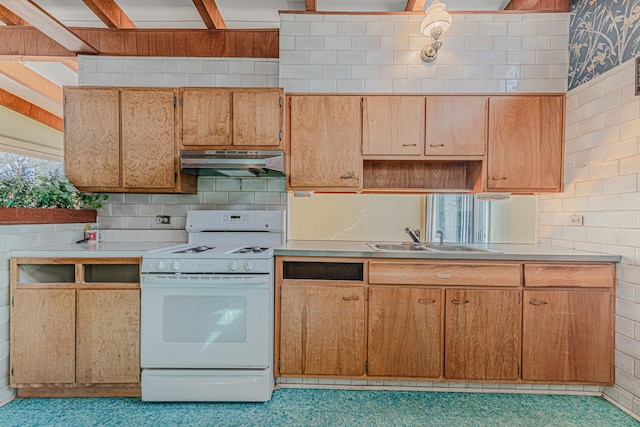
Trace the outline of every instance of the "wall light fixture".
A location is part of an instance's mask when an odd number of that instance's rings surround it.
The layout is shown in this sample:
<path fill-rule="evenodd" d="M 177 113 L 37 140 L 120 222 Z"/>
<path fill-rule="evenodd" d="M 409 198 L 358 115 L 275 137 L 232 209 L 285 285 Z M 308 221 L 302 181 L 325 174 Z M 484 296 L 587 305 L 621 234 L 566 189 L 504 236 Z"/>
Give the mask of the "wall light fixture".
<path fill-rule="evenodd" d="M 428 37 L 428 44 L 423 47 L 420 54 L 421 58 L 424 62 L 431 62 L 435 60 L 437 55 L 438 50 L 442 45 L 441 39 L 445 32 L 450 28 L 452 21 L 452 17 L 446 10 L 446 5 L 437 0 L 433 0 L 432 4 L 425 10 L 425 17 L 422 22 L 421 27 L 421 32 Z"/>

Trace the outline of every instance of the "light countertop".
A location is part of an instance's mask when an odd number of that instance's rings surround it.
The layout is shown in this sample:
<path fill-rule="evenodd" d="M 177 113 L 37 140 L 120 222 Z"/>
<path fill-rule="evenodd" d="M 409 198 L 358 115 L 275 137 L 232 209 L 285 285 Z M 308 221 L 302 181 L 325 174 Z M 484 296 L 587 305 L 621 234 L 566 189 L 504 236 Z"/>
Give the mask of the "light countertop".
<path fill-rule="evenodd" d="M 557 247 L 531 244 L 471 244 L 470 246 L 487 249 L 493 252 L 446 252 L 424 251 L 380 251 L 372 249 L 366 242 L 342 241 L 302 241 L 290 240 L 275 251 L 275 255 L 286 256 L 341 257 L 388 258 L 438 259 L 485 260 L 543 261 L 599 262 L 619 262 L 621 258 L 619 255 L 604 254 Z"/>
<path fill-rule="evenodd" d="M 148 250 L 174 245 L 182 242 L 152 241 L 106 241 L 91 245 L 84 243 L 73 243 L 65 245 L 54 246 L 25 250 L 27 249 L 11 251 L 11 257 L 46 257 L 75 258 L 114 258 L 127 257 L 131 258 L 140 257 Z"/>

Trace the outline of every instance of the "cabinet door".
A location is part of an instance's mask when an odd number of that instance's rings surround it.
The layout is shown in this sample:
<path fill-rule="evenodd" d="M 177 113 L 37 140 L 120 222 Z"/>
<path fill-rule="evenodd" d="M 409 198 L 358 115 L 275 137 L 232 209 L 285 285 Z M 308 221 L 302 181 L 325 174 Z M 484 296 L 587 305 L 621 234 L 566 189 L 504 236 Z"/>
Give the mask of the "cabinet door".
<path fill-rule="evenodd" d="M 81 383 L 138 383 L 140 378 L 139 343 L 140 338 L 139 311 L 140 301 L 138 288 L 124 290 L 78 290 L 77 319 L 77 362 L 76 373 L 77 381 Z"/>
<path fill-rule="evenodd" d="M 180 91 L 181 105 L 182 145 L 187 146 L 226 146 L 231 145 L 231 106 L 232 92 L 228 89 L 206 88 L 182 88 Z"/>
<path fill-rule="evenodd" d="M 36 384 L 73 383 L 75 379 L 75 290 L 49 289 L 28 290 L 16 289 L 13 294 L 11 325 L 11 384 Z"/>
<path fill-rule="evenodd" d="M 487 189 L 494 190 L 560 191 L 562 186 L 564 115 L 564 101 L 562 96 L 515 96 L 513 97 L 491 97 L 489 109 L 488 176 Z"/>
<path fill-rule="evenodd" d="M 369 287 L 369 298 L 368 374 L 374 376 L 415 377 L 435 378 L 441 376 L 442 314 L 442 290 L 406 287 Z"/>
<path fill-rule="evenodd" d="M 121 133 L 123 186 L 129 188 L 148 188 L 169 189 L 175 187 L 176 175 L 175 114 L 175 94 L 173 89 L 123 89 L 121 93 Z"/>
<path fill-rule="evenodd" d="M 520 290 L 466 290 L 446 289 L 445 351 L 445 379 L 514 380 L 518 378 L 518 368 L 520 357 Z"/>
<path fill-rule="evenodd" d="M 282 110 L 282 89 L 258 89 L 254 90 L 233 91 L 233 146 L 270 146 L 276 148 L 281 148 L 281 134 L 283 117 Z"/>
<path fill-rule="evenodd" d="M 426 125 L 426 134 L 425 155 L 430 156 L 434 155 L 457 156 L 484 156 L 486 148 L 487 128 L 487 97 L 477 96 L 427 96 Z"/>
<path fill-rule="evenodd" d="M 566 381 L 593 382 L 610 384 L 612 380 L 612 344 L 613 346 L 611 311 L 611 296 L 609 290 L 528 290 L 524 290 L 523 329 L 523 363 L 522 376 L 523 380 L 542 381 Z"/>
<path fill-rule="evenodd" d="M 363 286 L 309 285 L 281 286 L 280 357 L 280 373 L 286 374 L 350 375 L 359 376 L 364 375 L 365 330 L 365 291 Z"/>
<path fill-rule="evenodd" d="M 292 96 L 290 106 L 290 186 L 313 189 L 322 188 L 357 190 L 361 185 L 362 165 L 361 154 L 361 117 L 360 96 Z"/>
<path fill-rule="evenodd" d="M 368 96 L 363 98 L 363 155 L 418 155 L 422 153 L 424 144 L 425 112 L 425 98 L 417 96 Z"/>
<path fill-rule="evenodd" d="M 120 186 L 120 178 L 119 93 L 118 89 L 98 88 L 87 89 L 81 88 L 64 88 L 64 162 L 65 172 L 70 181 L 77 187 L 112 187 L 116 188 Z"/>

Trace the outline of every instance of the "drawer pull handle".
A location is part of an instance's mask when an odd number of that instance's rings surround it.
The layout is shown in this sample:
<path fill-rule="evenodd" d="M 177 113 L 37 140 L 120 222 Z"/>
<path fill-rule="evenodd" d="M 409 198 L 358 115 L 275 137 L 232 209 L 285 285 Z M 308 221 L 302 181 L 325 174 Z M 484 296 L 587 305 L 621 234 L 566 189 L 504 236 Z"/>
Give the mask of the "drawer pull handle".
<path fill-rule="evenodd" d="M 359 297 L 357 296 L 353 296 L 349 297 L 342 297 L 342 300 L 347 301 L 355 301 L 359 300 Z"/>
<path fill-rule="evenodd" d="M 501 180 L 507 180 L 507 177 L 494 177 L 496 176 L 492 177 L 492 180 L 496 180 L 494 181 Z"/>
<path fill-rule="evenodd" d="M 454 304 L 465 304 L 469 302 L 469 300 L 452 300 L 451 302 Z"/>
<path fill-rule="evenodd" d="M 343 179 L 354 179 L 355 177 L 355 173 L 353 172 L 348 172 L 346 173 L 339 178 Z"/>
<path fill-rule="evenodd" d="M 412 144 L 402 144 L 403 147 L 414 147 L 418 145 L 414 143 Z"/>
<path fill-rule="evenodd" d="M 545 301 L 534 300 L 536 299 L 530 301 L 531 306 L 532 305 L 544 305 L 549 304 L 547 303 L 549 302 Z"/>
<path fill-rule="evenodd" d="M 436 276 L 437 278 L 442 279 L 450 279 L 452 277 L 451 274 L 447 273 L 437 273 Z"/>
<path fill-rule="evenodd" d="M 436 299 L 434 298 L 430 299 L 419 299 L 418 302 L 421 303 L 435 303 L 436 301 Z"/>
<path fill-rule="evenodd" d="M 430 147 L 443 147 L 446 145 L 444 144 L 430 144 Z"/>

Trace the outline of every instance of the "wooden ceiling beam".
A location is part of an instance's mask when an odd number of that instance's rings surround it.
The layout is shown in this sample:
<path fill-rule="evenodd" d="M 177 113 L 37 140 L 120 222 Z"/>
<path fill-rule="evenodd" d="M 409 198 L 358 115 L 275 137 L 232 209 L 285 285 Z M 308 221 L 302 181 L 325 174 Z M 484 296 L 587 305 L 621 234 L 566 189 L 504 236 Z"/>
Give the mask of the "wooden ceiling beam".
<path fill-rule="evenodd" d="M 108 28 L 136 28 L 136 26 L 121 8 L 116 4 L 114 0 L 82 0 L 101 20 Z"/>
<path fill-rule="evenodd" d="M 27 25 L 27 23 L 21 18 L 6 8 L 0 5 L 0 21 L 6 25 Z"/>
<path fill-rule="evenodd" d="M 12 80 L 32 90 L 42 96 L 60 105 L 61 107 L 63 97 L 62 92 L 62 88 L 19 62 L 15 61 L 0 61 L 0 73 Z"/>
<path fill-rule="evenodd" d="M 214 0 L 192 0 L 195 6 L 203 20 L 203 21 L 208 29 L 227 29 L 226 24 Z"/>
<path fill-rule="evenodd" d="M 571 0 L 511 0 L 504 9 L 507 10 L 535 11 L 539 12 L 569 12 L 571 8 Z"/>
<path fill-rule="evenodd" d="M 279 29 L 229 30 L 169 29 L 118 29 L 96 28 L 73 28 L 74 32 L 97 48 L 102 56 L 144 56 L 197 57 L 236 57 L 259 58 L 279 58 Z M 24 57 L 35 56 L 76 57 L 74 53 L 53 42 L 33 27 L 0 27 L 0 56 Z"/>
<path fill-rule="evenodd" d="M 317 7 L 316 2 L 316 0 L 305 0 L 305 11 L 308 12 L 315 12 Z"/>
<path fill-rule="evenodd" d="M 63 131 L 63 119 L 19 97 L 18 97 L 7 91 L 0 89 L 0 105 L 10 109 L 18 113 L 28 117 L 61 132 Z"/>
<path fill-rule="evenodd" d="M 99 51 L 79 37 L 37 5 L 28 0 L 0 0 L 0 5 L 8 9 L 24 20 L 30 22 L 33 26 L 59 44 L 69 50 L 76 53 L 91 54 L 97 54 Z"/>
<path fill-rule="evenodd" d="M 420 12 L 424 11 L 425 1 L 426 0 L 408 0 L 406 6 L 405 11 L 410 12 Z"/>

